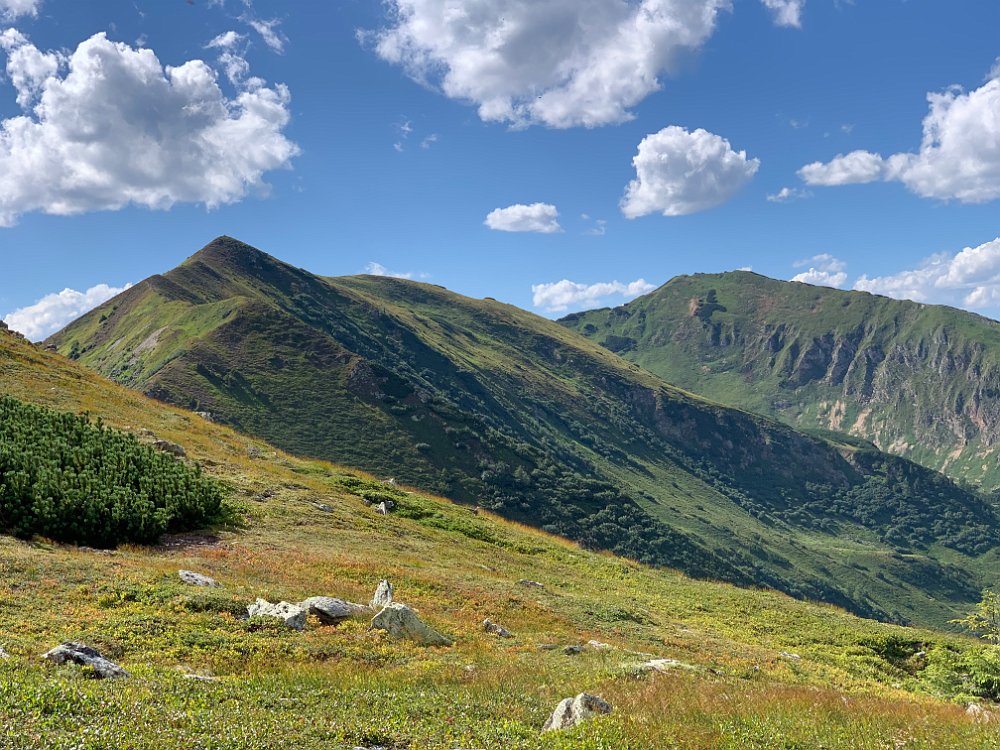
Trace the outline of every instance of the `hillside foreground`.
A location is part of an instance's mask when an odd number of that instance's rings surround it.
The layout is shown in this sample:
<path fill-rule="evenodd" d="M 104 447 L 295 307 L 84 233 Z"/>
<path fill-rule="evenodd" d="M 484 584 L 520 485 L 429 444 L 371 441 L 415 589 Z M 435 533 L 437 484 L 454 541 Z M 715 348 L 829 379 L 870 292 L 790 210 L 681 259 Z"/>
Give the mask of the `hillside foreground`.
<path fill-rule="evenodd" d="M 176 442 L 228 488 L 228 522 L 200 533 L 164 539 L 162 545 L 102 551 L 0 536 L 0 645 L 10 658 L 0 659 L 0 748 L 355 748 L 1000 748 L 999 725 L 967 713 L 972 665 L 988 664 L 990 650 L 959 636 L 882 624 L 767 592 L 699 581 L 583 549 L 551 536 L 323 462 L 297 459 L 189 413 L 158 404 L 0 331 L 0 391 L 39 405 L 100 416 L 111 425 Z M 256 597 L 293 601 L 320 594 L 366 603 L 382 577 L 394 582 L 397 599 L 414 607 L 425 621 L 455 640 L 455 646 L 430 648 L 388 639 L 361 619 L 324 627 L 312 619 L 303 633 L 241 616 Z M 95 681 L 75 666 L 54 667 L 38 657 L 67 639 L 89 643 L 132 673 L 125 679 Z M 613 705 L 613 712 L 565 732 L 539 732 L 557 702 L 586 690 Z M 389 491 L 399 499 L 399 512 L 381 517 L 357 493 Z M 192 588 L 178 580 L 179 568 L 215 576 L 223 589 Z M 643 673 L 634 666 L 656 656 L 681 663 L 663 673 Z M 482 630 L 487 617 L 514 631 L 514 639 L 500 639 Z M 593 641 L 605 644 L 568 656 L 561 647 Z"/>

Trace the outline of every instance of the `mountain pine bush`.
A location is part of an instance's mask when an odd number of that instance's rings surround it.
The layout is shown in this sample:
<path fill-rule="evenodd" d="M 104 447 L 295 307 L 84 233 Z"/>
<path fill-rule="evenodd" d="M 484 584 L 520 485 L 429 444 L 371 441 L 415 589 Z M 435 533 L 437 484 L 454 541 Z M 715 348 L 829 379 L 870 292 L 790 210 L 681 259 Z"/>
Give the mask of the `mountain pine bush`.
<path fill-rule="evenodd" d="M 131 434 L 105 427 L 101 420 L 29 405 L 7 396 L 0 396 L 0 530 L 23 538 L 37 534 L 60 541 L 108 548 L 124 542 L 154 543 L 162 533 L 188 530 L 204 524 L 219 512 L 222 498 L 220 486 L 213 480 L 202 475 L 200 466 L 190 467 L 174 457 L 142 444 Z"/>

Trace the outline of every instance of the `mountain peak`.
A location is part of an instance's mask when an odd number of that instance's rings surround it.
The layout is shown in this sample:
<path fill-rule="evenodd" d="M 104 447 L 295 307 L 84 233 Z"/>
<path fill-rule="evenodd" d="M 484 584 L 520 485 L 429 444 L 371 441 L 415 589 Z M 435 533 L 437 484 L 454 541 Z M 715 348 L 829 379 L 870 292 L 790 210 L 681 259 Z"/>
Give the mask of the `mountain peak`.
<path fill-rule="evenodd" d="M 228 235 L 221 235 L 210 242 L 186 260 L 185 264 L 193 262 L 206 262 L 212 265 L 221 262 L 243 265 L 249 257 L 257 260 L 266 259 L 274 260 L 271 256 L 252 246 Z"/>

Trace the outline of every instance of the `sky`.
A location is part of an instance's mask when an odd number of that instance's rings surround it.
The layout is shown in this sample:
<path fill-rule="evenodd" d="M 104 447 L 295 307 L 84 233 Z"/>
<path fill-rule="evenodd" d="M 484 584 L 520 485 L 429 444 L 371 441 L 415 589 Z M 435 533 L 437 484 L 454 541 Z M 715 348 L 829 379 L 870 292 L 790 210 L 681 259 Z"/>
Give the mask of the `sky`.
<path fill-rule="evenodd" d="M 325 275 L 380 273 L 426 280 L 474 297 L 490 296 L 551 317 L 593 307 L 621 304 L 681 274 L 747 269 L 770 276 L 961 307 L 1000 319 L 1000 3 L 972 0 L 954 3 L 893 0 L 83 0 L 0 0 L 0 317 L 33 339 L 41 339 L 135 282 L 170 269 L 219 235 L 231 235 L 294 265 Z"/>

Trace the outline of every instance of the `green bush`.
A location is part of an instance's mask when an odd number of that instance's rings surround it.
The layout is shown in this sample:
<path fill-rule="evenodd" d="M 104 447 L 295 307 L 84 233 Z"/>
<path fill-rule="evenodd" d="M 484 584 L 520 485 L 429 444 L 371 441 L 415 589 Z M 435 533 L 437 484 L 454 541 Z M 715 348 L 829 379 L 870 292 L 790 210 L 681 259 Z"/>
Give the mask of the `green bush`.
<path fill-rule="evenodd" d="M 219 513 L 222 497 L 220 485 L 202 474 L 200 467 L 191 467 L 174 457 L 139 443 L 135 436 L 91 422 L 88 417 L 28 405 L 7 396 L 0 396 L 0 530 L 22 537 L 40 535 L 60 541 L 110 548 L 124 542 L 154 543 L 163 532 L 183 531 L 201 526 Z"/>

